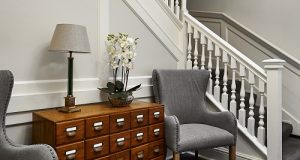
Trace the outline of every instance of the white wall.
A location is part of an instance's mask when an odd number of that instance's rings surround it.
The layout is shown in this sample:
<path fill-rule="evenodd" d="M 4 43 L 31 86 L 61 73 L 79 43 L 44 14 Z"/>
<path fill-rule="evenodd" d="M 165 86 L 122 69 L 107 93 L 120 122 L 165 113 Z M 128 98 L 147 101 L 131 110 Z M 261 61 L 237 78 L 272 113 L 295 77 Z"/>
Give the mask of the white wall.
<path fill-rule="evenodd" d="M 27 1 L 23 0 L 2 0 L 0 3 L 0 19 L 1 23 L 0 32 L 0 48 L 2 52 L 0 55 L 0 69 L 9 69 L 15 74 L 15 85 L 11 102 L 8 111 L 7 120 L 6 124 L 9 125 L 7 130 L 10 138 L 18 143 L 27 144 L 31 144 L 31 118 L 32 110 L 55 107 L 63 105 L 63 98 L 66 94 L 67 54 L 51 53 L 47 51 L 48 46 L 57 23 L 73 23 L 83 25 L 87 27 L 92 54 L 76 54 L 74 64 L 74 94 L 77 98 L 77 103 L 89 103 L 101 101 L 97 87 L 104 85 L 107 81 L 109 76 L 104 44 L 105 38 L 108 33 L 115 33 L 122 32 L 129 33 L 131 36 L 140 38 L 137 50 L 138 53 L 135 66 L 132 75 L 131 83 L 143 83 L 143 89 L 136 94 L 137 98 L 151 96 L 151 73 L 154 68 L 176 68 L 177 63 L 175 59 L 171 56 L 169 52 L 152 33 L 132 12 L 121 0 L 91 0 L 87 1 L 77 0 L 46 0 L 42 1 L 36 0 Z"/>
<path fill-rule="evenodd" d="M 300 60 L 299 47 L 300 37 L 300 33 L 299 29 L 300 21 L 300 2 L 297 0 L 282 1 L 282 0 L 240 0 L 189 0 L 189 6 L 188 4 L 190 10 L 210 11 L 217 12 L 222 12 L 227 14 L 245 26 L 264 38 L 280 48 L 284 51 Z"/>
<path fill-rule="evenodd" d="M 91 46 L 92 54 L 75 54 L 74 69 L 74 78 L 94 78 L 97 74 L 97 70 L 95 60 L 98 51 L 97 48 L 98 44 L 97 37 L 98 25 L 97 27 L 98 11 L 98 4 L 97 0 L 92 0 L 88 3 L 84 3 L 80 0 L 54 0 L 52 1 L 48 0 L 44 1 L 34 0 L 29 1 L 23 0 L 1 0 L 0 11 L 0 19 L 1 21 L 0 38 L 1 58 L 0 69 L 9 69 L 14 72 L 16 81 L 40 80 L 65 79 L 67 71 L 67 54 L 51 53 L 47 51 L 51 39 L 55 28 L 56 24 L 61 23 L 69 23 L 80 24 L 86 26 L 88 30 L 88 34 Z"/>
<path fill-rule="evenodd" d="M 136 61 L 134 68 L 131 74 L 135 76 L 140 75 L 152 75 L 152 70 L 156 68 L 176 68 L 177 63 L 168 52 L 168 51 L 139 19 L 126 5 L 122 0 L 110 0 L 110 31 L 113 33 L 117 33 L 121 32 L 128 33 L 130 36 L 139 38 L 138 43 L 138 49 Z M 167 54 L 161 54 L 166 52 Z"/>

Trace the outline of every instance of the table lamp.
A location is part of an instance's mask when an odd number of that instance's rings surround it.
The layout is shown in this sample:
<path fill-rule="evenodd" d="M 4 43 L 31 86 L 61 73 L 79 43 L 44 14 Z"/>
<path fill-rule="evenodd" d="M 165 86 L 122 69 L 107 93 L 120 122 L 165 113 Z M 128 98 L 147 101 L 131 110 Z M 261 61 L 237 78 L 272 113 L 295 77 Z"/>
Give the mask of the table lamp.
<path fill-rule="evenodd" d="M 73 59 L 72 54 L 75 53 L 90 53 L 90 48 L 86 27 L 80 25 L 70 24 L 57 24 L 52 39 L 49 49 L 50 52 L 67 53 L 69 53 L 68 62 L 68 90 L 67 95 L 65 98 L 65 106 L 59 109 L 59 111 L 63 112 L 67 112 L 67 113 L 80 111 L 80 108 L 77 108 L 75 104 L 75 98 L 73 95 Z"/>

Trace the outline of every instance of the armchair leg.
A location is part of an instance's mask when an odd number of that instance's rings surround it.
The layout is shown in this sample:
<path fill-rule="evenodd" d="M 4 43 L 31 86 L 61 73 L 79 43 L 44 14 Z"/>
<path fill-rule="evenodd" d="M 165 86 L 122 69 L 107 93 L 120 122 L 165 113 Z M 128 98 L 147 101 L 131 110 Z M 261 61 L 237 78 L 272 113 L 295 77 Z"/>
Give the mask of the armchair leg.
<path fill-rule="evenodd" d="M 229 146 L 229 160 L 236 160 L 236 145 L 232 145 L 234 146 Z"/>
<path fill-rule="evenodd" d="M 180 160 L 180 153 L 174 151 L 173 154 L 173 160 Z"/>
<path fill-rule="evenodd" d="M 195 150 L 195 160 L 198 160 L 198 150 Z"/>

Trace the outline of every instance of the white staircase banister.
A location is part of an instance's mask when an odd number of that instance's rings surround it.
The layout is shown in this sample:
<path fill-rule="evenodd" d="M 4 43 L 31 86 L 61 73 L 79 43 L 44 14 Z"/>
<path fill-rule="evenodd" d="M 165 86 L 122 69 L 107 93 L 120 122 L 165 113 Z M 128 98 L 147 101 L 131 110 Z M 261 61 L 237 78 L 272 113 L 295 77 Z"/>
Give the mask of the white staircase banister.
<path fill-rule="evenodd" d="M 266 78 L 267 76 L 264 70 L 264 69 L 259 66 L 254 62 L 227 42 L 220 37 L 196 19 L 193 17 L 187 12 L 185 12 L 184 15 L 184 19 L 190 24 L 195 27 L 203 34 L 205 34 L 206 37 L 211 40 L 223 50 L 227 52 L 230 56 L 237 60 L 238 62 L 244 66 L 250 71 L 265 82 L 266 82 Z"/>

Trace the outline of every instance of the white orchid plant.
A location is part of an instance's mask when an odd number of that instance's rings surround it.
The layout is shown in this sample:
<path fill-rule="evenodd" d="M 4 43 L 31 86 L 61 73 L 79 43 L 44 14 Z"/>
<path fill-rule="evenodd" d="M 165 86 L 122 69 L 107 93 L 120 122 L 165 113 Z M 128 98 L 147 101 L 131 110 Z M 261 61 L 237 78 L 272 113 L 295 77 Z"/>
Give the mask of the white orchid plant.
<path fill-rule="evenodd" d="M 136 56 L 136 50 L 137 42 L 138 38 L 132 38 L 128 36 L 129 35 L 123 33 L 119 33 L 119 35 L 109 34 L 107 37 L 106 45 L 107 49 L 107 52 L 109 56 L 109 64 L 113 72 L 113 82 L 108 82 L 106 88 L 99 88 L 100 90 L 109 94 L 117 98 L 125 98 L 134 91 L 135 91 L 141 87 L 141 84 L 138 85 L 132 88 L 127 90 L 128 79 L 129 73 L 133 68 L 134 60 Z M 117 79 L 117 77 L 119 69 L 121 70 L 121 79 Z"/>

